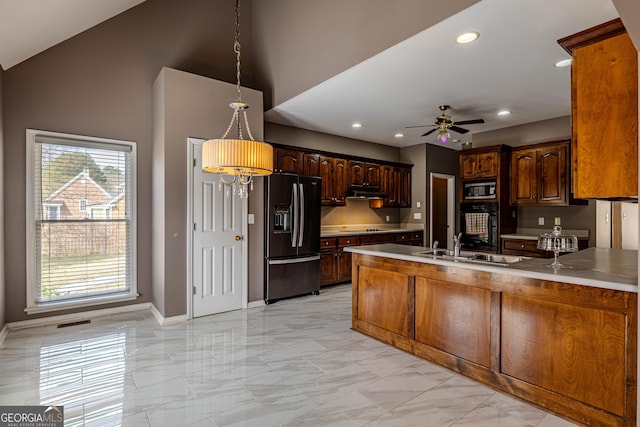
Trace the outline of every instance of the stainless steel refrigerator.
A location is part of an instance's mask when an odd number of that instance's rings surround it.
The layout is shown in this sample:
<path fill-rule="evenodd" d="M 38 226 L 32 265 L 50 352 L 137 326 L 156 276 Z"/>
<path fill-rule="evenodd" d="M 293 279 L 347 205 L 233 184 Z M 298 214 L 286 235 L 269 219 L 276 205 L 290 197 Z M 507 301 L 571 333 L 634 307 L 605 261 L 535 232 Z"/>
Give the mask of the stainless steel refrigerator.
<path fill-rule="evenodd" d="M 320 287 L 320 249 L 321 179 L 314 177 L 306 177 L 288 174 L 273 174 L 267 177 L 265 188 L 265 256 L 265 282 L 264 299 L 267 304 L 279 299 L 313 293 L 318 294 Z"/>

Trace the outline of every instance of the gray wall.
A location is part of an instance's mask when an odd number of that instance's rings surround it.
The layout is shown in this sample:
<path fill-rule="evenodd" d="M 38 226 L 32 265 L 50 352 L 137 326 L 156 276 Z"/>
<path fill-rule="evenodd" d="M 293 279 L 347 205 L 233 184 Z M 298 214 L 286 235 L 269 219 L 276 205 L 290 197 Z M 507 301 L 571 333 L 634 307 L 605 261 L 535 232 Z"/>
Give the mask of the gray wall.
<path fill-rule="evenodd" d="M 0 66 L 0 329 L 1 331 L 5 324 L 5 285 L 4 252 L 5 254 L 4 223 L 3 215 L 4 209 L 3 183 L 4 177 L 4 168 L 2 159 L 4 152 L 4 125 L 5 121 L 4 108 L 4 70 Z"/>
<path fill-rule="evenodd" d="M 153 277 L 153 303 L 165 317 L 178 316 L 187 312 L 187 214 L 187 181 L 190 170 L 187 164 L 187 138 L 194 137 L 205 139 L 222 136 L 233 113 L 227 104 L 237 96 L 235 85 L 172 69 L 164 68 L 153 85 L 154 124 L 153 147 Z M 250 225 L 249 245 L 256 250 L 249 250 L 249 301 L 263 299 L 263 270 L 262 265 L 263 231 L 261 223 Z M 241 98 L 251 106 L 248 116 L 251 129 L 255 138 L 262 139 L 263 133 L 262 92 L 243 88 Z M 255 188 L 250 195 L 249 211 L 261 218 L 263 209 L 261 188 Z"/>
<path fill-rule="evenodd" d="M 402 208 L 400 214 L 401 222 L 405 223 L 422 224 L 427 224 L 427 213 L 428 213 L 426 184 L 427 168 L 426 162 L 427 158 L 427 144 L 417 144 L 417 145 L 401 148 L 400 153 L 400 162 L 413 164 L 411 179 L 411 208 Z M 421 213 L 421 219 L 417 220 L 413 217 L 413 213 Z M 421 202 L 421 208 L 416 208 L 416 202 Z M 427 241 L 426 234 L 425 236 L 425 242 Z"/>
<path fill-rule="evenodd" d="M 35 317 L 24 314 L 26 293 L 25 234 L 25 129 L 30 128 L 137 141 L 138 152 L 138 286 L 141 296 L 136 302 L 151 302 L 152 286 L 151 256 L 152 250 L 152 121 L 152 85 L 163 65 L 235 83 L 235 56 L 232 49 L 234 31 L 233 2 L 222 0 L 149 0 L 6 71 L 4 75 L 5 129 L 4 188 L 6 241 L 11 243 L 5 254 L 6 274 L 6 321 L 17 321 Z M 251 86 L 251 2 L 244 2 L 242 8 L 243 84 Z"/>

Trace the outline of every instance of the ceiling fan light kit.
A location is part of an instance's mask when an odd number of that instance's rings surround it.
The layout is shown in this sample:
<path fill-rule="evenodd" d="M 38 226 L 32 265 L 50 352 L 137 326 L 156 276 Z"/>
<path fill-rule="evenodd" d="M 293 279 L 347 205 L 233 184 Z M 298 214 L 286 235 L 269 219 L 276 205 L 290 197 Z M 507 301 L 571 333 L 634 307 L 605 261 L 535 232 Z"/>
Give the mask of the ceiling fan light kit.
<path fill-rule="evenodd" d="M 427 136 L 437 131 L 438 131 L 437 140 L 442 143 L 447 143 L 451 137 L 450 131 L 464 134 L 470 131 L 457 125 L 476 124 L 484 123 L 484 119 L 474 119 L 455 122 L 450 115 L 447 115 L 446 112 L 451 106 L 443 104 L 438 107 L 441 111 L 441 115 L 436 117 L 434 125 L 427 125 L 409 126 L 406 128 L 412 128 L 430 126 L 434 126 L 434 128 L 421 135 L 423 137 Z"/>

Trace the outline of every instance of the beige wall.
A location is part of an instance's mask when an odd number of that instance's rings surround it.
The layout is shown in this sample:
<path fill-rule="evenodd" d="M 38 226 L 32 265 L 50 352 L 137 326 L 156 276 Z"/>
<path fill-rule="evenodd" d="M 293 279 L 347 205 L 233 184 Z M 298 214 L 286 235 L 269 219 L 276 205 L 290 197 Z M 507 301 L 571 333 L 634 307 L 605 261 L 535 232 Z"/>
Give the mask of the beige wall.
<path fill-rule="evenodd" d="M 640 51 L 640 2 L 637 0 L 613 0 L 613 3 L 617 10 L 625 27 L 626 28 L 636 47 L 636 49 Z"/>
<path fill-rule="evenodd" d="M 3 164 L 4 146 L 4 124 L 5 120 L 4 107 L 4 70 L 0 66 L 0 332 L 5 324 L 5 272 L 4 263 L 5 253 L 4 249 L 5 245 L 4 232 L 4 199 L 3 192 L 4 168 Z"/>
<path fill-rule="evenodd" d="M 383 0 L 271 0 L 253 2 L 254 16 L 254 44 L 256 55 L 256 75 L 265 94 L 265 103 L 267 108 L 285 101 L 386 49 L 426 29 L 477 2 L 477 0 L 460 0 L 456 2 L 412 0 L 393 1 Z"/>
<path fill-rule="evenodd" d="M 368 199 L 346 198 L 346 206 L 332 207 L 322 207 L 321 216 L 321 226 L 334 225 L 374 224 L 398 224 L 400 221 L 400 208 L 390 208 L 370 209 Z M 390 221 L 385 221 L 388 215 Z"/>
<path fill-rule="evenodd" d="M 141 296 L 136 302 L 152 301 L 152 120 L 152 86 L 163 65 L 235 83 L 235 58 L 232 51 L 233 35 L 233 2 L 224 0 L 190 0 L 183 2 L 168 0 L 148 0 L 139 5 L 4 72 L 5 129 L 4 159 L 5 221 L 6 241 L 11 242 L 11 250 L 5 254 L 6 268 L 6 321 L 17 321 L 35 317 L 24 314 L 26 293 L 25 236 L 25 129 L 29 128 L 136 141 L 138 152 L 138 288 Z M 243 84 L 251 86 L 251 2 L 242 3 Z"/>
<path fill-rule="evenodd" d="M 154 117 L 153 160 L 153 210 L 154 214 L 153 261 L 154 304 L 165 317 L 177 316 L 187 313 L 187 235 L 189 222 L 187 215 L 187 177 L 190 172 L 187 163 L 187 138 L 192 137 L 206 139 L 223 135 L 232 114 L 227 102 L 236 98 L 236 85 L 164 67 L 154 84 L 153 91 Z M 248 114 L 250 126 L 254 137 L 260 140 L 263 136 L 262 92 L 244 88 L 241 96 L 251 107 Z M 263 298 L 263 269 L 261 252 L 256 253 L 249 250 L 249 301 L 258 300 Z M 255 187 L 250 196 L 249 211 L 259 217 L 263 217 L 262 190 Z M 263 231 L 259 224 L 250 225 L 249 246 L 261 251 L 263 247 Z"/>

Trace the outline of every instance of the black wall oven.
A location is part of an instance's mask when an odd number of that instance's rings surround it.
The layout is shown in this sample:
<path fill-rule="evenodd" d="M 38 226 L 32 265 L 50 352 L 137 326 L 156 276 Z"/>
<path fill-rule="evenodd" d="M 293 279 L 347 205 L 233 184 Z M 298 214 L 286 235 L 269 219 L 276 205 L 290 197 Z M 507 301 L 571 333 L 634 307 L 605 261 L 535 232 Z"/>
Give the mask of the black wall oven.
<path fill-rule="evenodd" d="M 464 249 L 498 252 L 498 202 L 479 202 L 477 203 L 460 203 L 460 232 L 462 233 L 461 244 Z"/>

